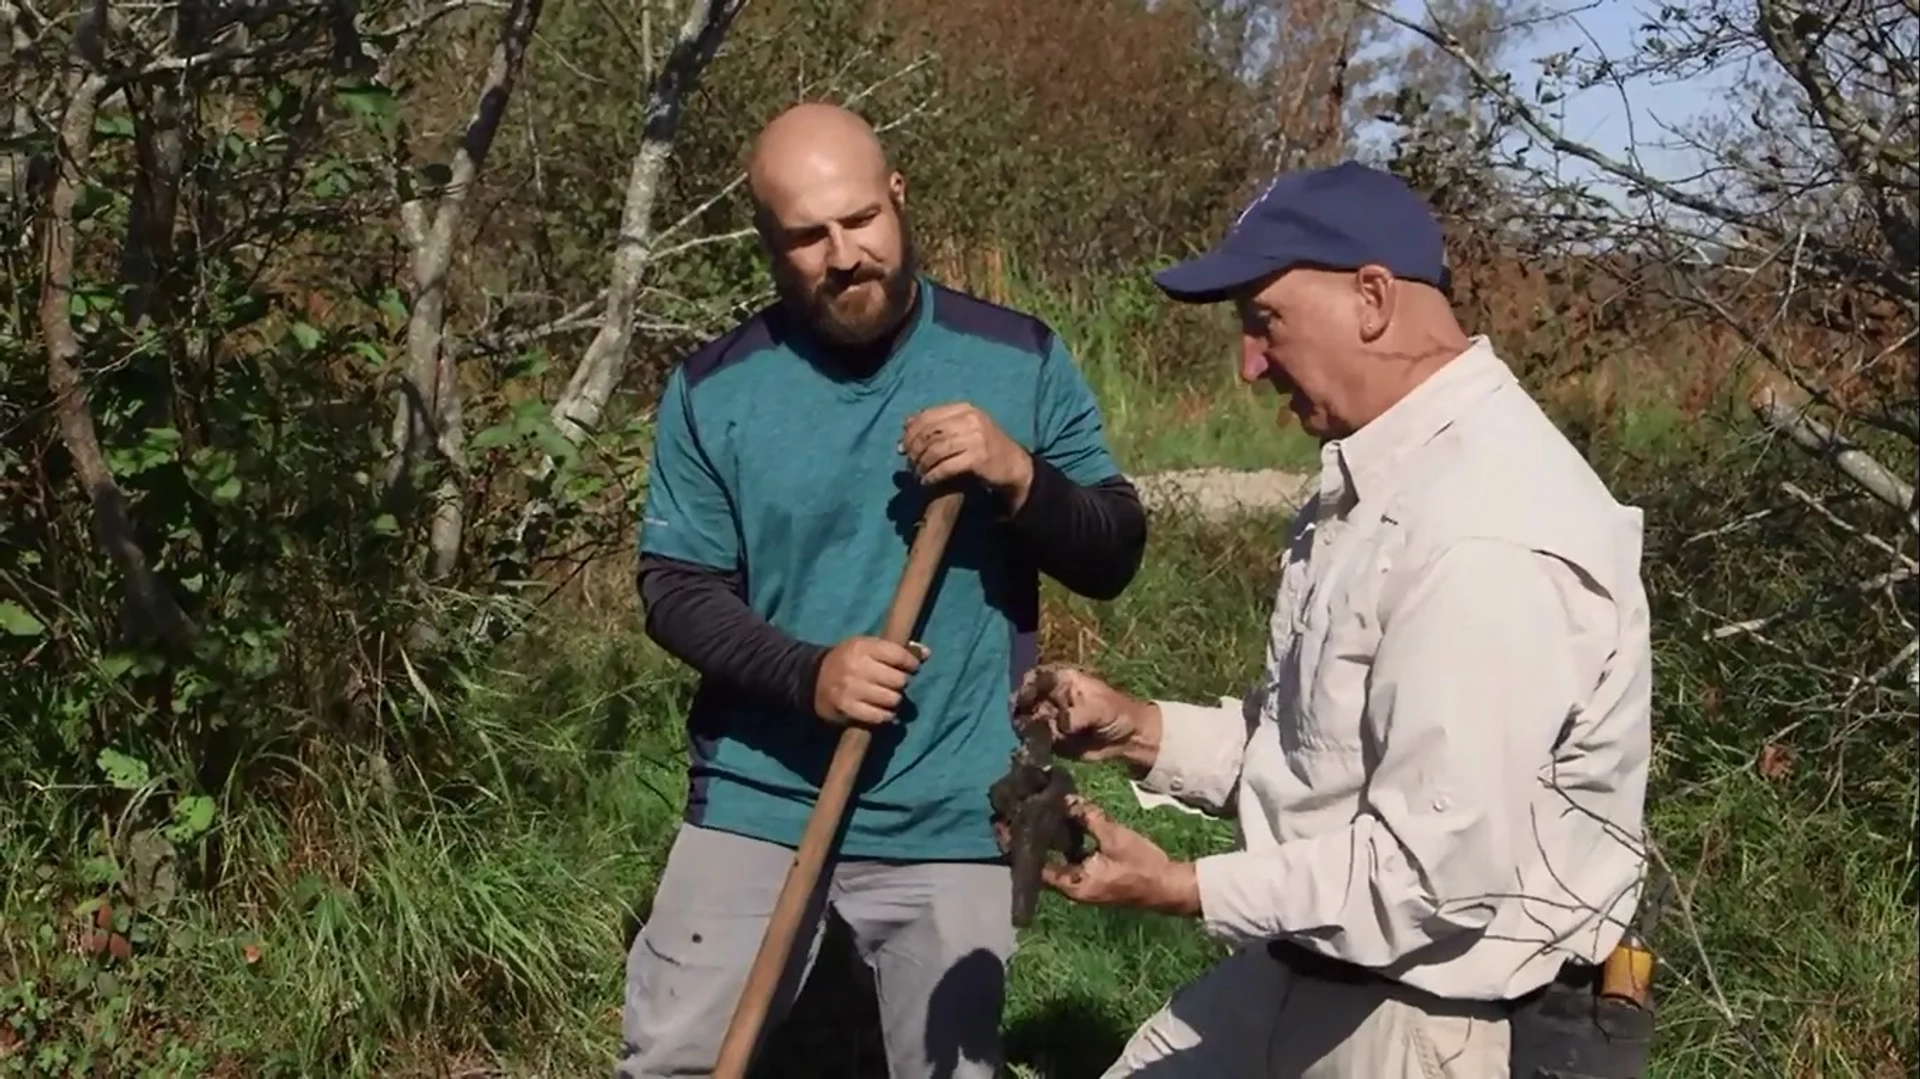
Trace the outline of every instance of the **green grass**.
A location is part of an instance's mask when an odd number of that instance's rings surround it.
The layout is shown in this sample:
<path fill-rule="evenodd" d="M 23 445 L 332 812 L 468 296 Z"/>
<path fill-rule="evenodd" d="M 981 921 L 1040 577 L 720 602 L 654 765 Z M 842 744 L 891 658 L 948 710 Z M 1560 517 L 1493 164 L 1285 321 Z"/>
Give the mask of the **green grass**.
<path fill-rule="evenodd" d="M 1046 320 L 1070 347 L 1102 408 L 1108 437 L 1123 468 L 1131 474 L 1206 466 L 1303 471 L 1317 468 L 1317 446 L 1285 412 L 1282 400 L 1269 386 L 1249 387 L 1238 379 L 1238 339 L 1224 312 L 1180 311 L 1153 292 L 1147 283 L 1126 277 L 1072 293 L 1027 285 L 1016 275 L 1009 285 L 1011 303 Z M 1183 360 L 1174 366 L 1163 361 L 1172 352 Z"/>

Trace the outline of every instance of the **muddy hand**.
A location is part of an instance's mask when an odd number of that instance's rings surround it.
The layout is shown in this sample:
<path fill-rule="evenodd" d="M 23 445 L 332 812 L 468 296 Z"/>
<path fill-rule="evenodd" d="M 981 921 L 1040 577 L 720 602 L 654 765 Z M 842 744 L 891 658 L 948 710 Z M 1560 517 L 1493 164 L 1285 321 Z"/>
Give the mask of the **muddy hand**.
<path fill-rule="evenodd" d="M 1031 670 L 1023 680 L 1015 696 L 1013 711 L 1015 724 L 1043 723 L 1051 730 L 1055 751 L 1062 756 L 1085 761 L 1100 761 L 1118 757 L 1137 729 L 1133 718 L 1142 704 L 1082 670 L 1065 664 L 1047 664 Z"/>
<path fill-rule="evenodd" d="M 1198 910 L 1197 886 L 1191 863 L 1177 863 L 1150 839 L 1112 820 L 1096 805 L 1077 796 L 1068 799 L 1068 812 L 1093 840 L 1098 849 L 1080 861 L 1045 865 L 1040 872 L 1043 884 L 1075 902 L 1104 906 L 1123 906 L 1175 914 L 1191 914 Z"/>

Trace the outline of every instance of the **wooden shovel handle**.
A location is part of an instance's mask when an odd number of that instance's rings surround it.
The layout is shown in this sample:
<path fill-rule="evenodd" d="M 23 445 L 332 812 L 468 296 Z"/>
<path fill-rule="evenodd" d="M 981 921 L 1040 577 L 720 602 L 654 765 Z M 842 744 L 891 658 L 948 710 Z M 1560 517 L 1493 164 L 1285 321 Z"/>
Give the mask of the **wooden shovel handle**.
<path fill-rule="evenodd" d="M 804 914 L 844 816 L 856 778 L 872 739 L 870 728 L 851 721 L 844 726 L 830 764 L 725 1035 L 713 1075 L 718 1079 L 743 1079 L 780 978 L 786 966 Z M 887 616 L 881 637 L 896 644 L 908 644 L 952 534 L 964 496 L 957 490 L 934 497 L 925 508 Z"/>

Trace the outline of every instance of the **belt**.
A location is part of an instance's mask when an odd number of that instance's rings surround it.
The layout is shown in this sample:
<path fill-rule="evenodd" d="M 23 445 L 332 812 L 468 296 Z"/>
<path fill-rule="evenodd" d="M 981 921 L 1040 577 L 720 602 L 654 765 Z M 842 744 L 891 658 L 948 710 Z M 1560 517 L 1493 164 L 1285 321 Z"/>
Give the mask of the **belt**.
<path fill-rule="evenodd" d="M 1299 976 L 1330 983 L 1350 985 L 1380 985 L 1436 1000 L 1446 999 L 1393 978 L 1376 970 L 1322 954 L 1286 940 L 1272 940 L 1267 943 L 1268 955 Z M 1556 973 L 1550 984 L 1576 989 L 1590 989 L 1597 985 L 1600 969 L 1598 965 L 1580 962 L 1566 962 Z M 1547 985 L 1505 1003 L 1511 1010 L 1546 991 Z"/>

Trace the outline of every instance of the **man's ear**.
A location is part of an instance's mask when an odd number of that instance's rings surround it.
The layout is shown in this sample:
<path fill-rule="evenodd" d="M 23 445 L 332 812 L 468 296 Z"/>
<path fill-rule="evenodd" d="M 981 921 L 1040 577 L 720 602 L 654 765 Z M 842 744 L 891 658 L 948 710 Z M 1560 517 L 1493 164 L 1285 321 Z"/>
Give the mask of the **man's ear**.
<path fill-rule="evenodd" d="M 888 183 L 890 195 L 896 206 L 904 207 L 906 200 L 907 183 L 903 173 L 896 171 L 890 174 Z"/>
<path fill-rule="evenodd" d="M 1397 296 L 1397 280 L 1389 270 L 1377 265 L 1366 265 L 1355 271 L 1354 283 L 1359 310 L 1359 326 L 1362 339 L 1371 343 L 1385 333 L 1393 318 Z"/>
<path fill-rule="evenodd" d="M 775 253 L 771 238 L 772 222 L 764 206 L 755 201 L 752 205 L 752 214 L 751 221 L 758 245 L 763 254 L 771 259 Z"/>

